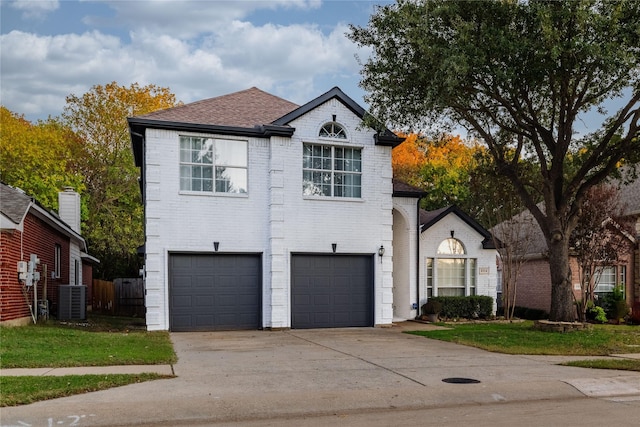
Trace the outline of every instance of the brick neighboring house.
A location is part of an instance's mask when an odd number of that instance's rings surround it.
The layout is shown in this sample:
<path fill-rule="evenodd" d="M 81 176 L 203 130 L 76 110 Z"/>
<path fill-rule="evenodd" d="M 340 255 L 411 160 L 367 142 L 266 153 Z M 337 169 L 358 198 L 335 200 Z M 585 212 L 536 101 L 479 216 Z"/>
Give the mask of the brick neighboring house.
<path fill-rule="evenodd" d="M 391 151 L 403 141 L 387 129 L 377 131 L 362 124 L 366 111 L 336 87 L 301 106 L 254 88 L 128 119 L 136 164 L 141 170 L 142 193 L 145 210 L 145 291 L 147 329 L 176 331 L 277 328 L 315 328 L 389 325 L 394 321 L 414 319 L 426 297 L 425 277 L 421 277 L 424 261 L 419 251 L 426 233 L 420 234 L 417 202 L 423 192 L 392 180 Z M 464 230 L 455 226 L 462 239 Z M 477 242 L 469 242 L 475 252 Z"/>
<path fill-rule="evenodd" d="M 618 263 L 605 266 L 595 289 L 596 294 L 601 297 L 612 290 L 614 286 L 622 284 L 625 289 L 626 302 L 631 306 L 636 302 L 640 302 L 640 255 L 638 243 L 640 239 L 640 180 L 636 180 L 626 185 L 620 186 L 618 196 L 622 201 L 624 208 L 623 214 L 635 224 L 635 234 L 630 236 L 623 236 L 627 246 L 626 254 L 621 255 Z M 517 284 L 516 306 L 539 309 L 549 313 L 551 305 L 551 278 L 546 254 L 547 250 L 546 242 L 538 225 L 527 210 L 511 220 L 527 224 L 532 228 L 529 234 L 531 238 L 525 255 L 526 261 L 520 271 Z M 573 282 L 573 292 L 577 300 L 582 299 L 580 283 L 580 270 L 575 257 L 570 257 L 570 265 Z M 495 227 L 491 230 L 500 238 L 499 227 Z"/>
<path fill-rule="evenodd" d="M 18 261 L 30 261 L 31 254 L 36 255 L 40 260 L 37 270 L 42 277 L 37 285 L 38 300 L 44 299 L 45 285 L 50 314 L 56 315 L 58 300 L 58 286 L 63 285 L 86 285 L 90 290 L 92 279 L 92 267 L 98 260 L 88 255 L 86 243 L 80 234 L 80 199 L 79 194 L 69 189 L 59 193 L 60 216 L 44 208 L 34 199 L 19 189 L 0 183 L 0 324 L 16 325 L 32 322 L 29 304 L 33 304 L 33 289 L 29 288 L 27 296 L 23 293 L 25 289 L 18 278 Z"/>

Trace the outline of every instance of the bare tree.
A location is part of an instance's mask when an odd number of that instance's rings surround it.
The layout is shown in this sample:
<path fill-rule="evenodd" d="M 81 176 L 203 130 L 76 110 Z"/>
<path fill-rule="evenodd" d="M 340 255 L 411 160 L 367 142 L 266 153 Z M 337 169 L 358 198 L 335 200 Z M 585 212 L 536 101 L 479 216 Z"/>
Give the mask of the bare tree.
<path fill-rule="evenodd" d="M 581 292 L 581 298 L 576 300 L 579 318 L 583 322 L 586 318 L 586 313 L 589 302 L 594 302 L 595 288 L 605 267 L 619 263 L 632 250 L 629 243 L 633 240 L 633 233 L 632 224 L 623 217 L 624 208 L 618 196 L 618 190 L 615 186 L 608 184 L 602 184 L 589 190 L 585 199 L 578 224 L 571 236 L 571 251 L 578 261 Z"/>
<path fill-rule="evenodd" d="M 506 200 L 502 206 L 506 209 L 493 211 L 498 216 L 502 216 L 502 221 L 491 229 L 494 242 L 499 254 L 502 271 L 502 301 L 505 319 L 513 319 L 517 294 L 517 284 L 521 269 L 528 259 L 526 255 L 530 252 L 534 237 L 539 233 L 538 227 L 532 215 L 527 210 L 509 218 L 503 218 L 519 206 L 517 196 L 504 196 Z"/>

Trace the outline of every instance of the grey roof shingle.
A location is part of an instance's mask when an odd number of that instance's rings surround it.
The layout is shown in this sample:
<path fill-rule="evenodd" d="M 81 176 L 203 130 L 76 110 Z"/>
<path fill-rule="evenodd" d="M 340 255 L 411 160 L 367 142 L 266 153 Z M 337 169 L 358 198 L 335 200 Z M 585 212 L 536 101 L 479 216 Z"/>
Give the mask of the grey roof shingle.
<path fill-rule="evenodd" d="M 263 91 L 253 86 L 252 88 L 229 94 L 203 100 L 139 116 L 137 118 L 169 122 L 189 123 L 203 125 L 211 125 L 250 128 L 261 125 L 269 124 L 299 107 L 298 105 Z"/>
<path fill-rule="evenodd" d="M 636 179 L 626 185 L 620 183 L 618 195 L 623 206 L 623 211 L 625 215 L 633 216 L 634 215 L 640 215 L 640 179 Z"/>
<path fill-rule="evenodd" d="M 423 190 L 416 187 L 394 178 L 392 181 L 393 185 L 393 195 L 401 197 L 414 197 L 416 198 L 425 196 L 427 193 Z"/>
<path fill-rule="evenodd" d="M 33 201 L 33 199 L 20 190 L 0 182 L 0 212 L 17 225 L 21 222 Z"/>

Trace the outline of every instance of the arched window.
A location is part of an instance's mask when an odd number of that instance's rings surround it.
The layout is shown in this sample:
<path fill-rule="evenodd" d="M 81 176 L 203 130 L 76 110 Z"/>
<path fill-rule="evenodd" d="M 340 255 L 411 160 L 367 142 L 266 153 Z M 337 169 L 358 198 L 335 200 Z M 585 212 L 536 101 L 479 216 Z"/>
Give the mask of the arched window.
<path fill-rule="evenodd" d="M 427 292 L 429 297 L 434 296 L 456 296 L 475 295 L 476 285 L 476 269 L 477 260 L 474 258 L 469 258 L 462 242 L 454 238 L 447 238 L 440 243 L 437 249 L 437 257 L 433 258 L 427 258 L 426 272 L 427 282 Z"/>
<path fill-rule="evenodd" d="M 437 254 L 450 255 L 462 255 L 466 253 L 465 249 L 462 243 L 458 240 L 454 238 L 449 238 L 442 241 L 438 247 Z"/>
<path fill-rule="evenodd" d="M 320 130 L 319 135 L 320 137 L 338 139 L 347 139 L 346 133 L 344 129 L 341 125 L 334 121 L 333 122 L 329 122 L 323 125 Z"/>

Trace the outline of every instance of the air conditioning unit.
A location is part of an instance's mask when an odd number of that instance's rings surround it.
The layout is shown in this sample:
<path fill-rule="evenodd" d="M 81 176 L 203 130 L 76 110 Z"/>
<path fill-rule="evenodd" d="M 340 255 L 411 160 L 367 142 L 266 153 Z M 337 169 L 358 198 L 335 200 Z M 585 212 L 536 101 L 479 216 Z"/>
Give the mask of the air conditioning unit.
<path fill-rule="evenodd" d="M 80 285 L 60 285 L 58 288 L 58 320 L 86 320 L 86 286 Z"/>

